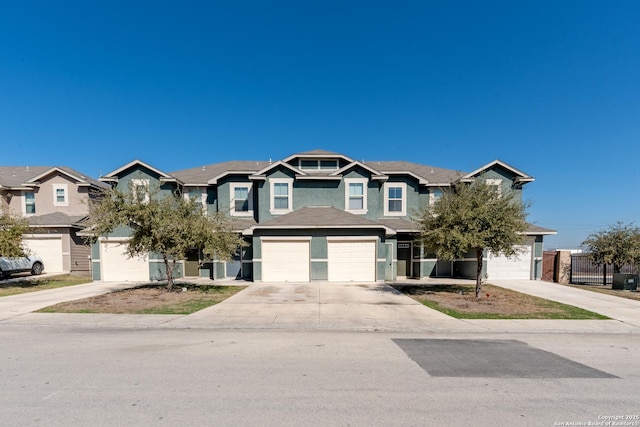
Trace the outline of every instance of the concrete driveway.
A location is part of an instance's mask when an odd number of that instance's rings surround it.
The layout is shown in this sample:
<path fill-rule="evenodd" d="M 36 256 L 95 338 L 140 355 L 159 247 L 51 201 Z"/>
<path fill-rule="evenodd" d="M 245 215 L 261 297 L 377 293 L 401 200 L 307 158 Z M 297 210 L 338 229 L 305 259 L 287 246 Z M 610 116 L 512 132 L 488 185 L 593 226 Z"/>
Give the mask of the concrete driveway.
<path fill-rule="evenodd" d="M 169 321 L 170 326 L 207 327 L 290 329 L 409 331 L 422 330 L 435 330 L 434 325 L 455 324 L 457 320 L 422 305 L 385 284 L 321 283 L 252 284 L 248 288 L 219 304 L 185 317 Z"/>

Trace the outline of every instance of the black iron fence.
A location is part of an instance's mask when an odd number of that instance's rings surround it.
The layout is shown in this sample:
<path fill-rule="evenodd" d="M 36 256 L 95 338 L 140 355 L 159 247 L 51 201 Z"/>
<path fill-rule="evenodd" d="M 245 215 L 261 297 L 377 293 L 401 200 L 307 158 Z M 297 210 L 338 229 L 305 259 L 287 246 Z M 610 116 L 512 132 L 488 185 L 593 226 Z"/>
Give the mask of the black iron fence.
<path fill-rule="evenodd" d="M 575 284 L 602 285 L 611 285 L 613 282 L 613 276 L 614 270 L 613 265 L 609 264 L 602 266 L 595 266 L 590 260 L 588 254 L 572 254 L 571 257 L 570 283 Z M 624 265 L 621 269 L 621 273 L 629 274 L 638 272 L 637 267 L 633 265 Z"/>

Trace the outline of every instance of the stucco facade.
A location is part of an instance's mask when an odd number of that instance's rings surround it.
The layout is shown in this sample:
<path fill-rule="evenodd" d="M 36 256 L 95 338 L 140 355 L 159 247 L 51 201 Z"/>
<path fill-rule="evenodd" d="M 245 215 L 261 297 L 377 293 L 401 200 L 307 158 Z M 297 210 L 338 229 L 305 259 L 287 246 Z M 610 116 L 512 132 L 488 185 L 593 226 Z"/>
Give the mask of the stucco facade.
<path fill-rule="evenodd" d="M 160 196 L 178 191 L 200 200 L 206 213 L 223 212 L 234 221 L 234 227 L 247 243 L 230 262 L 202 259 L 195 250 L 193 259 L 180 262 L 176 274 L 208 276 L 214 279 L 231 278 L 258 281 L 280 281 L 284 280 L 319 281 L 359 280 L 374 281 L 395 280 L 402 277 L 474 277 L 477 262 L 472 255 L 452 262 L 442 261 L 425 252 L 418 238 L 418 230 L 412 219 L 425 206 L 432 203 L 455 183 L 480 179 L 497 186 L 499 192 L 513 191 L 522 198 L 522 186 L 534 180 L 530 176 L 502 162 L 496 160 L 468 174 L 409 162 L 360 162 L 338 153 L 318 150 L 295 154 L 278 161 L 236 161 L 219 163 L 168 173 L 137 160 L 125 165 L 102 177 L 102 181 L 124 191 L 141 182 L 157 190 Z M 536 280 L 541 274 L 543 236 L 556 232 L 531 225 L 519 266 L 519 274 Z M 116 258 L 106 260 L 105 255 L 111 247 L 108 242 L 126 239 L 128 232 L 123 229 L 95 244 L 92 253 L 94 279 L 106 279 L 105 263 L 118 263 Z M 152 280 L 164 278 L 156 255 L 149 254 L 139 276 Z M 489 276 L 510 273 L 508 260 L 489 257 L 482 266 Z"/>

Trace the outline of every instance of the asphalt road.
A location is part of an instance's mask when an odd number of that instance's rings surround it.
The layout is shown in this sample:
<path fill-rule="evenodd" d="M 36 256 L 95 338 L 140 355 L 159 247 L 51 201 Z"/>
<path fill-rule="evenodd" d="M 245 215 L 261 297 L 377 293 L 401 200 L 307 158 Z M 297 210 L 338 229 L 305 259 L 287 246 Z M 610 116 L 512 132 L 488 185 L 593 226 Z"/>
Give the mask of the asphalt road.
<path fill-rule="evenodd" d="M 0 325 L 0 424 L 4 426 L 202 426 L 217 425 L 303 426 L 312 425 L 351 426 L 555 426 L 561 423 L 606 423 L 609 417 L 640 416 L 640 336 L 636 334 L 561 334 L 557 333 L 499 334 L 442 334 L 181 329 L 126 329 L 55 326 Z M 626 425 L 640 426 L 640 419 L 630 419 Z M 510 369 L 498 367 L 511 358 Z M 444 363 L 446 370 L 434 369 Z M 437 355 L 440 364 L 431 363 Z"/>

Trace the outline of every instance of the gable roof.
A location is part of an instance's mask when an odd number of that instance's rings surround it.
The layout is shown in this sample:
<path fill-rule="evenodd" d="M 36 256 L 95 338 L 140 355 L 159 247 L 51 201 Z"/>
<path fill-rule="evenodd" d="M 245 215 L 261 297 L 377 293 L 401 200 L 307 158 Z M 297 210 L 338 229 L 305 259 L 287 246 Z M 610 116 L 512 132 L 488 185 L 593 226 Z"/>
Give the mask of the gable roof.
<path fill-rule="evenodd" d="M 519 170 L 511 166 L 506 163 L 497 159 L 479 168 L 472 172 L 461 177 L 462 181 L 474 179 L 477 175 L 484 171 L 492 168 L 497 165 L 513 173 L 516 177 L 516 182 L 524 183 L 531 182 L 535 180 L 534 178 Z"/>
<path fill-rule="evenodd" d="M 43 178 L 53 173 L 60 173 L 74 180 L 81 186 L 91 186 L 101 188 L 106 188 L 105 184 L 97 180 L 87 176 L 76 170 L 65 166 L 0 166 L 0 188 L 15 189 L 24 189 L 39 185 L 39 181 Z"/>
<path fill-rule="evenodd" d="M 148 164 L 137 159 L 136 159 L 107 174 L 100 177 L 100 181 L 110 182 L 111 181 L 116 181 L 119 179 L 119 175 L 126 170 L 131 168 L 137 165 L 141 166 L 154 172 L 159 175 L 161 179 L 165 179 L 169 181 L 173 181 L 176 179 L 174 177 Z"/>

